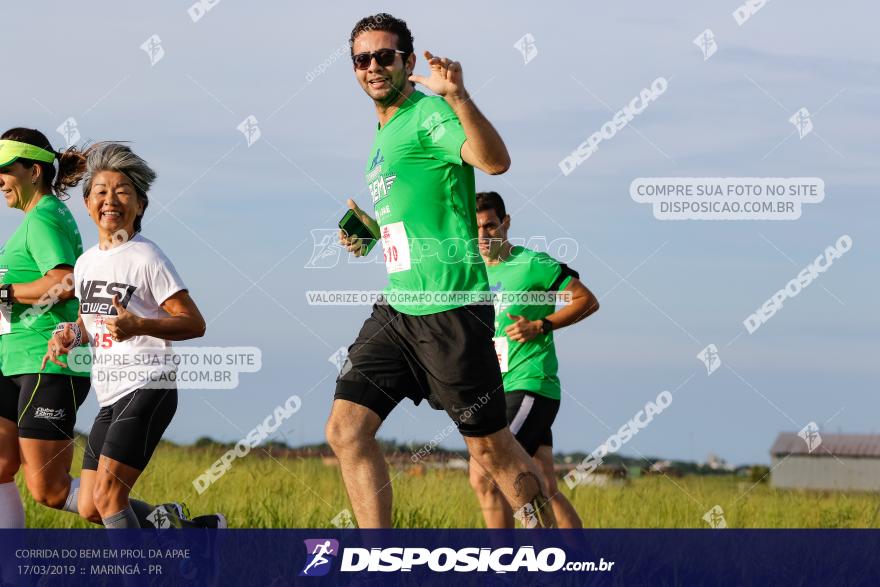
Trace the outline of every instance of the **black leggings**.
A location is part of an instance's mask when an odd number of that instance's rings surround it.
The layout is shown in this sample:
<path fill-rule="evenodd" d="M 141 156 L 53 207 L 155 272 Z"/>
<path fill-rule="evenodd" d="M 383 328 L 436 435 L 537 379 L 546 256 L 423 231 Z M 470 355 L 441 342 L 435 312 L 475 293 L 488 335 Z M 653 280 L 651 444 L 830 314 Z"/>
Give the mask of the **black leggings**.
<path fill-rule="evenodd" d="M 103 455 L 142 471 L 147 465 L 165 430 L 172 420 L 177 408 L 177 389 L 161 389 L 144 388 L 133 391 L 111 405 L 102 407 L 96 417 L 90 433 L 84 455 L 82 469 L 97 470 L 99 456 Z"/>

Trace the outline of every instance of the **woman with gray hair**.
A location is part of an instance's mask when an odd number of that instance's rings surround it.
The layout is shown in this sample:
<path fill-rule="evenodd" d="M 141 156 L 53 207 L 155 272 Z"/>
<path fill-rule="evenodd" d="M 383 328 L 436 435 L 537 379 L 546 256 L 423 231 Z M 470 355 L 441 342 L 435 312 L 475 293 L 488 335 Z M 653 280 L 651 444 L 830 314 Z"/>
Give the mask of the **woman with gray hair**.
<path fill-rule="evenodd" d="M 85 448 L 77 507 L 81 516 L 94 521 L 100 520 L 107 528 L 140 528 L 154 511 L 151 506 L 128 498 L 132 488 L 140 477 L 177 408 L 176 369 L 170 342 L 203 337 L 207 324 L 171 262 L 156 244 L 140 235 L 144 213 L 148 205 L 148 192 L 157 175 L 129 146 L 115 143 L 98 143 L 87 150 L 83 197 L 89 214 L 98 229 L 99 243 L 81 255 L 74 268 L 74 280 L 80 304 L 78 322 L 60 325 L 50 342 L 44 361 L 62 365 L 59 358 L 87 340 L 92 344 L 90 355 L 92 382 L 100 407 Z M 181 522 L 185 526 L 225 527 L 226 523 L 221 513 Z M 166 510 L 157 515 L 165 519 L 171 513 L 175 522 L 183 514 Z M 68 362 L 82 360 L 82 352 L 68 355 Z"/>

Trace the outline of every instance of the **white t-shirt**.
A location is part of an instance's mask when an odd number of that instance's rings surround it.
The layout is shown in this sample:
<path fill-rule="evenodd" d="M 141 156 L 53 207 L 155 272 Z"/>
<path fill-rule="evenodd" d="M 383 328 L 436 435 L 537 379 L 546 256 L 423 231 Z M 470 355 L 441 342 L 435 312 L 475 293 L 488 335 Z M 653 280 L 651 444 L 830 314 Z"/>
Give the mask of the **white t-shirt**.
<path fill-rule="evenodd" d="M 126 395 L 149 384 L 153 387 L 173 387 L 173 379 L 176 369 L 173 362 L 165 358 L 172 354 L 170 341 L 148 336 L 137 336 L 122 342 L 113 341 L 104 322 L 104 318 L 115 317 L 117 313 L 112 304 L 114 294 L 118 294 L 121 305 L 137 316 L 153 319 L 169 316 L 161 307 L 168 298 L 186 288 L 171 262 L 156 244 L 138 234 L 125 244 L 103 251 L 97 245 L 89 249 L 77 260 L 74 270 L 76 293 L 80 303 L 80 314 L 92 341 L 92 382 L 100 407 L 111 405 Z"/>

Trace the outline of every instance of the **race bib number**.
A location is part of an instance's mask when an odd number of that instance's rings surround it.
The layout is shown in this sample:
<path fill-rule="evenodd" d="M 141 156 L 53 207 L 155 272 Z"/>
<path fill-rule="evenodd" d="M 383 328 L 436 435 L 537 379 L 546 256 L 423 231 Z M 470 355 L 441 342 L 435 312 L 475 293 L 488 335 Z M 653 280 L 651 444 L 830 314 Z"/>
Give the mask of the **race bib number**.
<path fill-rule="evenodd" d="M 104 349 L 108 349 L 113 346 L 113 342 L 111 334 L 107 332 L 104 315 L 98 314 L 92 318 L 93 322 L 92 328 L 93 336 L 93 345 L 97 348 Z"/>
<path fill-rule="evenodd" d="M 388 273 L 393 273 L 410 270 L 411 266 L 410 255 L 410 249 L 404 223 L 401 221 L 382 226 L 381 231 L 382 242 L 386 267 Z"/>
<path fill-rule="evenodd" d="M 505 374 L 508 370 L 508 359 L 509 339 L 505 336 L 493 338 L 493 340 L 501 372 Z"/>
<path fill-rule="evenodd" d="M 5 306 L 0 306 L 0 335 L 10 334 L 11 330 L 11 310 Z"/>

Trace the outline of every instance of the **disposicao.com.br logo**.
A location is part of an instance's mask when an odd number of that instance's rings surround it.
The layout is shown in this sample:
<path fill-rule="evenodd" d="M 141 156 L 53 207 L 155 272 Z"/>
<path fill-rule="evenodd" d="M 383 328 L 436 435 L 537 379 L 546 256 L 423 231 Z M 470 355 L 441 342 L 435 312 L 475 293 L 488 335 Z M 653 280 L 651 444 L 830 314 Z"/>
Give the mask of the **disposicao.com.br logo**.
<path fill-rule="evenodd" d="M 615 563 L 600 558 L 599 562 L 591 561 L 566 561 L 566 553 L 562 548 L 548 547 L 537 551 L 533 546 L 495 548 L 481 547 L 454 548 L 450 547 L 429 548 L 417 547 L 389 547 L 379 548 L 349 547 L 342 549 L 339 572 L 410 572 L 419 567 L 435 572 L 483 572 L 508 573 L 522 571 L 531 572 L 582 571 L 610 571 Z M 331 568 L 331 558 L 339 554 L 338 542 L 330 539 L 305 540 L 308 560 L 300 576 L 324 576 Z"/>

